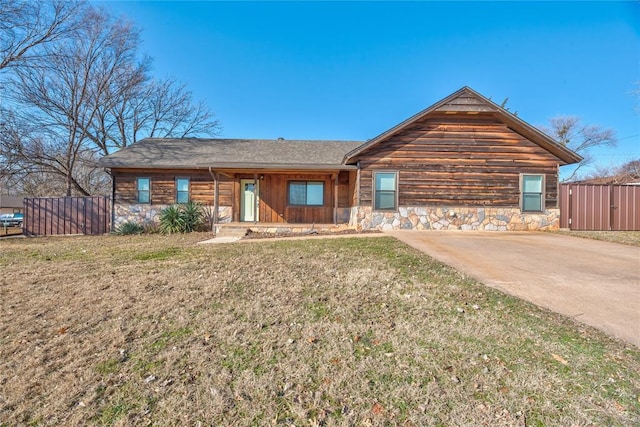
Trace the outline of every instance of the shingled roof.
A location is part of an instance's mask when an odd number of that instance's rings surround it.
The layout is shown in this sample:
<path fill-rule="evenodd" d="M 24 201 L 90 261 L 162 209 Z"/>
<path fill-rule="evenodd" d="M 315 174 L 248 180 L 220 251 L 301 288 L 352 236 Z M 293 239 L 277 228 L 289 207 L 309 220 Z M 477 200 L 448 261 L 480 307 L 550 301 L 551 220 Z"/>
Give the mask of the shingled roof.
<path fill-rule="evenodd" d="M 16 196 L 10 196 L 0 195 L 0 208 L 22 208 L 23 206 L 24 201 L 24 197 Z"/>
<path fill-rule="evenodd" d="M 282 139 L 271 140 L 257 139 L 209 139 L 191 138 L 179 139 L 157 138 L 146 138 L 101 159 L 98 165 L 107 168 L 154 168 L 173 169 L 216 168 L 220 169 L 229 168 L 256 169 L 264 168 L 299 169 L 350 169 L 355 167 L 342 164 L 345 154 L 365 143 L 361 141 L 286 140 Z"/>

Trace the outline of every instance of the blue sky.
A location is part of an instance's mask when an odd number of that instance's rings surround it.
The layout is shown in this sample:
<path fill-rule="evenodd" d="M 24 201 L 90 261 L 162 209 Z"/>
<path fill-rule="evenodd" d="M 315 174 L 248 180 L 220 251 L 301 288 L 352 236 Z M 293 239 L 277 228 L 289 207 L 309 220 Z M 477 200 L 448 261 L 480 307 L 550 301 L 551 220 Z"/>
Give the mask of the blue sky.
<path fill-rule="evenodd" d="M 599 165 L 607 167 L 640 157 L 640 99 L 630 94 L 640 80 L 640 1 L 630 2 L 163 2 L 101 2 L 110 12 L 127 17 L 142 29 L 144 52 L 154 57 L 154 73 L 160 77 L 172 76 L 185 83 L 197 99 L 205 99 L 222 124 L 222 137 L 237 138 L 340 139 L 367 140 L 466 85 L 499 103 L 509 97 L 508 107 L 526 121 L 536 126 L 546 124 L 549 118 L 560 114 L 580 116 L 584 122 L 614 129 L 619 139 L 617 148 L 597 151 Z"/>

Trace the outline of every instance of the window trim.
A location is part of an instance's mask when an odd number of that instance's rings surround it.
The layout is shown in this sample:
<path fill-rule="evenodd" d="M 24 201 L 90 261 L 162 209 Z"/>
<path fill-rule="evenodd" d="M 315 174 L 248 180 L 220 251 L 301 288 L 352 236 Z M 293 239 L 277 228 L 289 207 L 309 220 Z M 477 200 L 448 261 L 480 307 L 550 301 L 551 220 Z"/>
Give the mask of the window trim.
<path fill-rule="evenodd" d="M 325 186 L 326 182 L 323 180 L 288 180 L 287 183 L 287 206 L 296 207 L 313 207 L 317 208 L 321 207 L 325 207 Z M 309 183 L 317 183 L 322 184 L 322 204 L 307 204 L 306 202 L 308 194 L 306 190 Z M 305 183 L 305 204 L 297 204 L 291 203 L 291 185 L 295 183 L 300 184 Z"/>
<path fill-rule="evenodd" d="M 545 211 L 546 207 L 546 174 L 536 173 L 521 173 L 519 179 L 520 206 L 521 212 L 532 213 L 541 213 Z M 541 193 L 524 193 L 524 181 L 527 176 L 541 177 Z M 540 210 L 525 210 L 525 194 L 540 194 Z"/>
<path fill-rule="evenodd" d="M 372 173 L 372 205 L 373 211 L 388 212 L 394 212 L 398 211 L 399 203 L 399 170 L 374 170 Z M 377 191 L 376 184 L 376 176 L 378 173 L 393 174 L 395 175 L 394 201 L 394 208 L 386 208 L 384 209 L 376 207 L 376 195 Z M 382 191 L 391 191 L 389 190 L 379 190 Z"/>
<path fill-rule="evenodd" d="M 149 177 L 136 177 L 136 203 L 139 204 L 151 204 L 151 178 Z M 148 184 L 149 190 L 140 190 L 139 187 L 139 181 L 144 179 L 148 180 Z M 140 191 L 144 191 L 148 192 L 148 201 L 146 202 L 141 202 L 140 199 Z"/>
<path fill-rule="evenodd" d="M 191 200 L 191 181 L 190 177 L 175 177 L 175 203 L 178 204 L 186 204 L 190 202 Z M 186 180 L 188 185 L 187 192 L 186 190 L 187 196 L 187 201 L 185 202 L 180 202 L 179 199 L 179 193 L 184 193 L 184 191 L 179 191 L 178 188 L 178 181 L 180 180 Z"/>

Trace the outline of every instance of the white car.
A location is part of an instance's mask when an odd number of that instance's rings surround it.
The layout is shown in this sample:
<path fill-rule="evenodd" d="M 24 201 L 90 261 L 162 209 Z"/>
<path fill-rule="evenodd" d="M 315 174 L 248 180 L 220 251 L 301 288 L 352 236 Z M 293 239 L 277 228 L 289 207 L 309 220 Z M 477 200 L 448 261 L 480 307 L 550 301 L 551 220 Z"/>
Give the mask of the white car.
<path fill-rule="evenodd" d="M 13 226 L 22 227 L 23 223 L 23 214 L 21 213 L 15 213 L 13 214 L 4 214 L 0 215 L 0 226 Z"/>

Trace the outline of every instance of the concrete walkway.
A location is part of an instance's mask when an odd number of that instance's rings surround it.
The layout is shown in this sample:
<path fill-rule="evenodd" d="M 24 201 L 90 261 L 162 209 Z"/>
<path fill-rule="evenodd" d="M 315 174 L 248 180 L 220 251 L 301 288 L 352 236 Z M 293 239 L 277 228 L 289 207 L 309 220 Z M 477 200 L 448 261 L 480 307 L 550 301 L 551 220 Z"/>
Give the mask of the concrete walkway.
<path fill-rule="evenodd" d="M 485 284 L 602 330 L 608 334 L 634 344 L 640 348 L 640 248 L 619 244 L 580 238 L 535 232 L 486 232 L 392 231 L 388 234 L 473 277 Z"/>
<path fill-rule="evenodd" d="M 352 238 L 366 238 L 385 237 L 385 233 L 355 233 L 351 234 L 326 234 L 293 236 L 281 237 L 273 237 L 253 239 L 243 239 L 239 237 L 217 237 L 199 242 L 197 244 L 211 244 L 232 243 L 236 242 L 241 243 L 258 243 L 280 241 L 305 240 L 314 239 L 329 239 Z"/>

